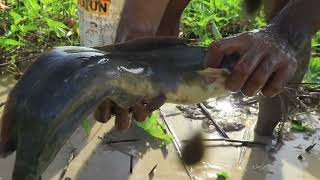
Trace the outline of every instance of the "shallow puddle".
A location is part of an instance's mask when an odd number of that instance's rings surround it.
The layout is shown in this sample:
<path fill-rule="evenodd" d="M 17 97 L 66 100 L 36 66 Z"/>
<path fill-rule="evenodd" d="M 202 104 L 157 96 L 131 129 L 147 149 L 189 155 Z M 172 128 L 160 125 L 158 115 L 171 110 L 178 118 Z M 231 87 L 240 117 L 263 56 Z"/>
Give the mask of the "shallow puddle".
<path fill-rule="evenodd" d="M 261 148 L 235 147 L 226 142 L 207 142 L 206 154 L 200 163 L 191 167 L 186 167 L 182 164 L 178 155 L 177 150 L 173 143 L 169 144 L 166 148 L 159 148 L 154 143 L 143 130 L 134 126 L 129 130 L 124 133 L 113 132 L 113 127 L 114 121 L 112 120 L 105 124 L 96 123 L 92 122 L 94 125 L 90 135 L 88 137 L 84 130 L 79 128 L 61 150 L 50 166 L 43 175 L 43 179 L 47 180 L 57 180 L 69 178 L 79 180 L 95 179 L 96 180 L 103 180 L 107 179 L 118 180 L 130 179 L 130 180 L 153 179 L 157 180 L 176 179 L 194 179 L 198 180 L 215 179 L 218 172 L 225 172 L 229 175 L 230 179 L 241 180 L 313 180 L 320 179 L 320 158 L 319 131 L 306 138 L 306 135 L 301 133 L 290 133 L 290 138 L 286 138 L 285 143 L 278 152 L 271 153 L 266 150 Z M 219 121 L 223 122 L 243 124 L 242 130 L 227 132 L 231 139 L 248 140 L 254 140 L 266 142 L 271 140 L 255 136 L 253 129 L 257 115 L 257 111 L 254 107 L 245 109 L 236 109 L 230 103 L 221 101 L 217 104 L 210 104 L 208 105 L 216 108 L 211 109 L 212 115 Z M 166 104 L 161 109 L 166 118 L 173 130 L 178 140 L 181 145 L 183 140 L 187 140 L 197 132 L 202 131 L 207 138 L 221 138 L 217 131 L 210 131 L 204 127 L 201 117 L 195 120 L 190 118 L 185 118 L 180 110 L 178 110 L 174 104 Z M 0 159 L 0 180 L 10 180 L 11 176 L 14 159 L 14 154 L 5 159 Z M 8 92 L 15 82 L 11 79 L 0 78 L 0 102 L 4 101 Z M 113 133 L 109 133 L 113 139 L 138 139 L 142 141 L 136 142 L 121 143 L 110 145 L 103 143 L 101 139 L 108 131 Z M 306 148 L 313 143 L 318 143 L 309 153 L 304 152 Z M 76 156 L 69 164 L 68 162 L 71 156 Z M 303 160 L 297 159 L 301 153 Z"/>

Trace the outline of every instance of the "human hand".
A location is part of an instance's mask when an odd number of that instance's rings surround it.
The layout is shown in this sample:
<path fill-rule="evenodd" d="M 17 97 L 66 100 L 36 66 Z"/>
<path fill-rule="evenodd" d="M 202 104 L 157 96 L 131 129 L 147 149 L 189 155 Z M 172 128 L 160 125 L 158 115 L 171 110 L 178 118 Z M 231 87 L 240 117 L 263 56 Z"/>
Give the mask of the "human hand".
<path fill-rule="evenodd" d="M 119 106 L 114 102 L 108 99 L 103 101 L 97 108 L 94 113 L 94 118 L 98 121 L 102 123 L 105 123 L 111 119 L 112 115 L 115 115 L 115 125 L 116 129 L 120 130 L 124 130 L 130 127 L 132 116 L 133 116 L 135 120 L 139 122 L 143 122 L 152 112 L 160 108 L 165 102 L 165 97 L 163 96 L 159 96 L 152 99 L 146 99 L 137 103 L 130 108 L 126 109 L 122 108 Z"/>
<path fill-rule="evenodd" d="M 248 32 L 237 35 L 233 37 L 223 39 L 215 42 L 209 47 L 206 62 L 206 66 L 213 67 L 219 67 L 224 56 L 225 55 L 229 55 L 235 53 L 239 53 L 240 57 L 235 64 L 231 73 L 226 82 L 226 88 L 234 92 L 239 91 L 248 96 L 252 96 L 256 94 L 260 91 L 265 96 L 272 97 L 280 93 L 282 89 L 293 76 L 297 67 L 297 62 L 295 58 L 294 53 L 286 44 L 269 31 L 261 30 L 260 31 Z"/>

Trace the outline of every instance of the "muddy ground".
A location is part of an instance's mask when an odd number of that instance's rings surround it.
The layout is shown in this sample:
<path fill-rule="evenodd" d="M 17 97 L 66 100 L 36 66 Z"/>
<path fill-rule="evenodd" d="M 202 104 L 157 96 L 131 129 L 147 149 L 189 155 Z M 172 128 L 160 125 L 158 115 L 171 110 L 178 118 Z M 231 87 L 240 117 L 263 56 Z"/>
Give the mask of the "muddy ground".
<path fill-rule="evenodd" d="M 194 179 L 198 180 L 211 179 L 216 179 L 216 174 L 220 172 L 227 172 L 231 180 L 313 180 L 320 179 L 320 144 L 319 117 L 315 114 L 309 117 L 304 115 L 299 117 L 312 122 L 315 131 L 311 133 L 286 132 L 284 136 L 284 143 L 279 150 L 270 152 L 270 146 L 264 147 L 245 147 L 220 141 L 214 142 L 206 142 L 206 151 L 205 156 L 200 163 L 194 166 L 184 166 L 181 162 L 175 146 L 172 142 L 164 148 L 159 148 L 156 141 L 140 128 L 133 124 L 129 130 L 119 133 L 113 129 L 114 120 L 105 124 L 95 123 L 91 121 L 94 125 L 88 137 L 82 128 L 79 128 L 61 150 L 53 162 L 43 175 L 43 180 L 58 180 L 62 179 L 83 180 L 93 179 L 98 180 L 121 180 L 130 179 L 134 180 L 149 179 L 164 180 L 171 179 Z M 217 121 L 224 127 L 231 139 L 260 141 L 271 145 L 275 143 L 275 139 L 259 137 L 252 132 L 257 116 L 257 111 L 256 107 L 237 108 L 228 101 L 212 101 L 210 111 Z M 212 139 L 221 138 L 221 136 L 204 117 L 197 113 L 198 109 L 191 110 L 188 115 L 185 110 L 181 111 L 173 104 L 166 104 L 160 109 L 177 138 L 179 143 L 183 145 L 183 141 L 189 139 L 194 133 L 201 131 L 206 138 Z M 0 180 L 9 180 L 12 172 L 13 163 L 15 158 L 14 154 L 5 159 L 0 159 Z M 6 95 L 15 82 L 9 78 L 1 78 L 0 87 L 1 102 L 5 100 Z M 138 141 L 108 144 L 104 141 L 104 137 L 111 137 L 115 140 L 139 139 Z M 306 148 L 314 143 L 318 143 L 309 153 L 305 152 Z M 297 158 L 300 154 L 302 159 Z"/>

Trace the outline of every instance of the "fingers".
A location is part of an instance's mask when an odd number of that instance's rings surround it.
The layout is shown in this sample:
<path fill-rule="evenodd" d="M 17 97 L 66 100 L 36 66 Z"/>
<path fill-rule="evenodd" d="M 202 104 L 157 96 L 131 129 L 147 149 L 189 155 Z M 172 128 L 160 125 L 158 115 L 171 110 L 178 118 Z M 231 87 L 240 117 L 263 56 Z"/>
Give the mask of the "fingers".
<path fill-rule="evenodd" d="M 115 119 L 115 125 L 116 129 L 120 130 L 124 130 L 128 128 L 130 126 L 131 120 L 130 116 L 129 111 L 128 109 L 124 109 L 118 106 L 113 102 L 112 101 L 107 99 L 100 104 L 94 113 L 94 117 L 98 122 L 105 123 L 109 120 L 110 120 L 112 114 L 115 114 L 116 118 Z"/>
<path fill-rule="evenodd" d="M 211 44 L 206 55 L 206 59 L 205 66 L 207 67 L 218 68 L 221 63 L 225 54 L 229 55 L 232 54 L 236 52 L 240 54 L 241 55 L 245 52 L 250 48 L 250 41 L 246 40 L 246 38 L 250 38 L 246 35 L 241 35 L 243 36 L 239 36 L 236 38 L 232 37 L 223 39 L 215 42 Z"/>
<path fill-rule="evenodd" d="M 124 109 L 120 107 L 117 106 L 114 108 L 116 117 L 115 120 L 115 126 L 117 130 L 124 130 L 129 128 L 131 123 L 131 118 L 129 112 L 129 110 L 128 109 Z"/>
<path fill-rule="evenodd" d="M 231 69 L 230 67 L 231 73 L 226 82 L 226 89 L 236 92 L 241 90 L 245 95 L 250 96 L 257 94 L 260 90 L 266 96 L 273 96 L 278 94 L 292 76 L 296 69 L 296 60 L 285 51 L 278 48 L 272 43 L 268 43 L 264 38 L 268 36 L 261 36 L 255 32 L 239 34 L 237 36 L 221 40 L 214 43 L 209 47 L 206 59 L 205 65 L 211 67 L 219 68 L 226 55 L 239 54 L 241 58 L 236 63 Z"/>
<path fill-rule="evenodd" d="M 166 101 L 166 97 L 163 95 L 159 95 L 161 96 L 158 96 L 154 98 L 153 98 L 147 103 L 146 107 L 149 111 L 151 113 L 156 110 L 160 108 L 165 102 Z"/>
<path fill-rule="evenodd" d="M 148 101 L 139 103 L 132 108 L 135 120 L 139 121 L 137 122 L 141 122 L 143 121 L 154 111 L 158 109 L 164 104 L 166 99 L 165 96 L 161 95 L 156 97 Z"/>
<path fill-rule="evenodd" d="M 141 122 L 143 122 L 147 117 L 150 113 L 144 104 L 145 103 L 139 103 L 132 108 L 133 114 L 134 117 L 136 121 Z"/>
<path fill-rule="evenodd" d="M 165 100 L 165 96 L 161 96 L 163 95 L 159 96 L 158 96 L 152 99 L 147 102 L 140 102 L 134 106 L 132 108 L 133 115 L 136 121 L 137 120 L 139 122 L 143 122 L 153 111 L 158 109 L 160 106 L 164 104 Z M 116 106 L 114 112 L 116 114 L 115 125 L 118 130 L 123 130 L 129 128 L 131 122 L 131 118 L 128 109 L 124 109 Z"/>
<path fill-rule="evenodd" d="M 111 118 L 111 109 L 113 104 L 110 100 L 106 100 L 102 102 L 97 108 L 94 113 L 94 117 L 98 122 L 105 123 Z"/>
<path fill-rule="evenodd" d="M 99 105 L 94 114 L 94 118 L 98 121 L 104 123 L 105 123 L 110 119 L 112 114 L 116 115 L 115 121 L 115 125 L 116 129 L 121 130 L 123 130 L 128 129 L 131 123 L 131 118 L 130 114 L 129 109 L 124 109 L 120 107 L 115 103 L 110 100 L 105 100 Z M 143 121 L 155 110 L 160 109 L 158 108 L 164 104 L 166 99 L 165 96 L 161 95 L 154 98 L 150 100 L 144 102 L 140 102 L 132 107 L 131 109 L 134 117 L 138 122 L 142 122 Z"/>
<path fill-rule="evenodd" d="M 264 58 L 257 68 L 253 73 L 245 84 L 243 88 L 242 87 L 242 92 L 247 96 L 252 96 L 257 94 L 260 89 L 262 89 L 268 80 L 271 76 L 274 71 L 275 65 L 275 63 L 271 60 L 273 59 L 268 58 L 269 56 Z"/>
<path fill-rule="evenodd" d="M 278 95 L 286 84 L 294 74 L 296 70 L 296 64 L 294 63 L 290 64 L 287 64 L 289 65 L 284 64 L 274 73 L 270 79 L 262 89 L 261 91 L 263 95 L 269 97 L 273 97 L 276 95 Z"/>
<path fill-rule="evenodd" d="M 265 48 L 252 48 L 246 53 L 245 53 L 239 61 L 233 68 L 233 70 L 226 82 L 226 88 L 230 90 L 235 92 L 241 90 L 241 89 L 244 85 L 255 69 L 259 64 L 262 59 L 266 56 L 266 52 L 263 49 Z"/>

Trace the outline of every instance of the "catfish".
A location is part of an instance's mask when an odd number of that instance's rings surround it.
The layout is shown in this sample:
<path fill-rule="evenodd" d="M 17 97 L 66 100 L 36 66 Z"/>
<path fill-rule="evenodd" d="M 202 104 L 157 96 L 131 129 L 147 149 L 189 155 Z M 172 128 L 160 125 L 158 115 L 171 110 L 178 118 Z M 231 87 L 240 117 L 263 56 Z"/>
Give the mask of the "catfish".
<path fill-rule="evenodd" d="M 76 46 L 70 46 L 56 47 L 40 56 L 27 70 L 9 94 L 5 105 L 1 123 L 0 146 L 0 153 L 3 158 L 16 151 L 16 157 L 12 180 L 38 180 L 61 148 L 79 126 L 82 120 L 88 116 L 104 99 L 110 99 L 123 108 L 129 108 L 144 99 L 153 98 L 163 94 L 166 98 L 166 102 L 180 104 L 191 104 L 201 102 L 209 98 L 225 95 L 229 92 L 223 87 L 229 72 L 227 68 L 205 68 L 205 60 L 207 48 L 188 45 L 184 40 L 166 37 L 155 38 L 148 37 L 130 41 L 125 43 L 96 48 L 91 48 Z M 230 66 L 231 61 L 224 61 L 224 67 Z"/>

